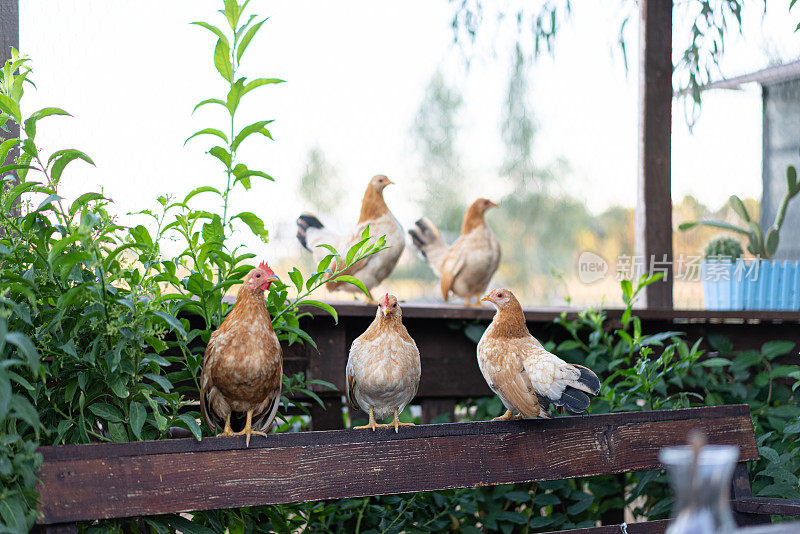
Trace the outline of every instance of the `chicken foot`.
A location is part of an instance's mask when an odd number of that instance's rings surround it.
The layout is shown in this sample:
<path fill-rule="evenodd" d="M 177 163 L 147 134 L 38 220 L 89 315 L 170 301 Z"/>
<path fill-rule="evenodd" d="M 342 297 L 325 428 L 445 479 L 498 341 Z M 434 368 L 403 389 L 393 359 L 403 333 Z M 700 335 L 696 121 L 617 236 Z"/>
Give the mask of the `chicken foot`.
<path fill-rule="evenodd" d="M 217 435 L 217 437 L 229 437 L 234 435 L 234 431 L 233 433 L 230 422 L 231 418 L 231 414 L 230 411 L 226 417 L 225 426 L 223 432 Z"/>
<path fill-rule="evenodd" d="M 374 410 L 370 408 L 369 413 L 369 422 L 367 425 L 352 427 L 355 429 L 370 429 L 374 431 L 380 427 L 389 427 L 393 425 L 389 424 L 384 424 L 376 423 L 374 416 Z"/>
<path fill-rule="evenodd" d="M 475 301 L 475 303 L 471 302 L 471 301 L 469 297 L 465 297 L 465 305 L 468 307 L 478 308 L 482 307 L 480 299 L 482 297 L 479 295 L 474 295 Z"/>
<path fill-rule="evenodd" d="M 246 436 L 246 447 L 250 447 L 249 446 L 251 435 L 258 435 L 262 436 L 267 437 L 266 433 L 261 431 L 257 431 L 252 429 L 252 417 L 253 413 L 252 410 L 248 410 L 247 415 L 246 424 L 243 430 L 232 434 L 234 436 L 239 436 L 243 435 Z M 227 419 L 230 420 L 230 414 Z"/>
<path fill-rule="evenodd" d="M 398 433 L 398 428 L 402 426 L 415 426 L 414 423 L 410 423 L 400 422 L 399 419 L 399 415 L 398 408 L 395 408 L 393 422 L 391 426 L 393 426 L 395 430 L 396 433 Z"/>
<path fill-rule="evenodd" d="M 509 420 L 522 419 L 525 417 L 521 414 L 514 415 L 512 411 L 510 410 L 506 410 L 506 412 L 501 416 L 492 419 L 492 421 L 500 421 Z"/>

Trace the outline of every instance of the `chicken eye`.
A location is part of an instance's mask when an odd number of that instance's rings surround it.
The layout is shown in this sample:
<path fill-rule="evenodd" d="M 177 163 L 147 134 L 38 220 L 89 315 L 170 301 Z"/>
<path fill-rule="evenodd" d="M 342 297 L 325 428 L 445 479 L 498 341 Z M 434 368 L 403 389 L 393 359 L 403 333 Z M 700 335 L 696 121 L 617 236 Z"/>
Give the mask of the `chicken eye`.
<path fill-rule="evenodd" d="M 260 273 L 258 273 L 254 276 L 257 278 L 260 278 L 261 274 L 260 276 Z"/>
<path fill-rule="evenodd" d="M 498 298 L 502 298 L 504 297 L 503 293 L 498 293 L 497 296 Z"/>

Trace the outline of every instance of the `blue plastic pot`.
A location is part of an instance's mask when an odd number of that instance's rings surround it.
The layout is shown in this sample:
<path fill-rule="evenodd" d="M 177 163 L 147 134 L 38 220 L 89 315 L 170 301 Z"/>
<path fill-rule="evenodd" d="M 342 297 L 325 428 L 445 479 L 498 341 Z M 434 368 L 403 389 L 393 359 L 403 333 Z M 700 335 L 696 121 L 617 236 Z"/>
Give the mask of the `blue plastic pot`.
<path fill-rule="evenodd" d="M 708 260 L 701 263 L 701 275 L 706 310 L 779 310 L 796 311 L 800 310 L 800 261 L 750 260 L 739 259 L 734 262 L 727 260 Z"/>

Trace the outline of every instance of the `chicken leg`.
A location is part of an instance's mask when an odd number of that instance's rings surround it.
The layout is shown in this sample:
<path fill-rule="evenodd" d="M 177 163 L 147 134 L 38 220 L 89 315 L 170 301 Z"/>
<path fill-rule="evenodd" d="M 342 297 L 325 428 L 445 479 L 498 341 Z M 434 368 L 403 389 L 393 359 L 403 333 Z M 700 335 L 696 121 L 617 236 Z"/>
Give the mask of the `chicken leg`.
<path fill-rule="evenodd" d="M 402 426 L 415 426 L 414 423 L 408 423 L 400 422 L 399 419 L 399 415 L 398 408 L 395 408 L 393 421 L 392 426 L 394 426 L 395 432 L 398 433 L 398 428 Z"/>
<path fill-rule="evenodd" d="M 246 425 L 242 431 L 231 434 L 237 436 L 246 435 L 246 447 L 249 447 L 249 442 L 252 435 L 258 435 L 262 436 L 267 437 L 266 433 L 261 431 L 257 431 L 252 429 L 252 417 L 253 413 L 252 410 L 248 410 L 247 413 Z"/>
<path fill-rule="evenodd" d="M 225 425 L 223 432 L 217 435 L 217 437 L 229 437 L 234 435 L 234 431 L 233 433 L 230 422 L 231 418 L 231 413 L 229 412 L 226 418 Z"/>
<path fill-rule="evenodd" d="M 514 415 L 512 411 L 510 410 L 506 410 L 506 412 L 501 416 L 492 419 L 492 421 L 499 421 L 510 420 L 523 419 L 524 417 L 522 414 Z"/>
<path fill-rule="evenodd" d="M 382 424 L 376 423 L 374 416 L 374 410 L 370 408 L 369 413 L 369 422 L 367 425 L 352 427 L 355 429 L 371 429 L 374 431 L 380 427 L 390 427 L 390 424 Z"/>

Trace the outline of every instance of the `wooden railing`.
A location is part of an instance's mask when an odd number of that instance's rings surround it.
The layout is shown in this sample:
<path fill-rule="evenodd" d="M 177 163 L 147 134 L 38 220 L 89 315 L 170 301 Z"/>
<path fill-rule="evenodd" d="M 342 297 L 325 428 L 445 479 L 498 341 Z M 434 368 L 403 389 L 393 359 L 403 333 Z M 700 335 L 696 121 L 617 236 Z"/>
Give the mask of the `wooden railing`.
<path fill-rule="evenodd" d="M 798 504 L 761 502 L 750 497 L 746 462 L 759 458 L 748 406 L 741 405 L 674 410 L 566 417 L 545 420 L 440 424 L 403 428 L 397 435 L 389 429 L 310 432 L 254 437 L 247 449 L 242 438 L 206 438 L 199 442 L 191 439 L 148 442 L 41 447 L 43 462 L 40 473 L 40 525 L 53 525 L 54 532 L 71 531 L 71 523 L 78 521 L 251 506 L 549 480 L 661 469 L 658 453 L 662 447 L 683 444 L 690 429 L 704 428 L 710 443 L 738 445 L 741 461 L 733 486 L 734 505 L 744 523 L 764 521 L 753 514 L 782 512 Z M 667 522 L 653 522 L 644 530 L 630 525 L 628 532 L 662 532 Z"/>

